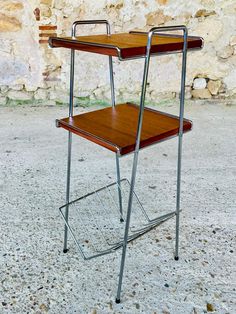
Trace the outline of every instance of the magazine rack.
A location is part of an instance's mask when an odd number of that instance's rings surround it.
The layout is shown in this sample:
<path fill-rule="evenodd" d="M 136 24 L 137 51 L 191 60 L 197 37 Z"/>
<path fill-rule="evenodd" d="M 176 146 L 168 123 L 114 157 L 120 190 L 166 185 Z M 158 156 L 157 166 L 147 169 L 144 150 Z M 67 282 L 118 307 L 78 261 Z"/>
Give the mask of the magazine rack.
<path fill-rule="evenodd" d="M 109 23 L 105 20 L 90 20 L 88 21 L 77 21 L 73 24 L 71 37 L 60 38 L 51 36 L 49 43 L 51 47 L 63 47 L 71 50 L 70 83 L 69 117 L 56 120 L 57 127 L 61 127 L 68 131 L 68 151 L 67 174 L 66 204 L 59 209 L 65 222 L 64 243 L 64 252 L 68 252 L 67 245 L 68 230 L 70 232 L 82 256 L 86 260 L 113 252 L 122 246 L 122 254 L 116 302 L 120 304 L 120 299 L 126 252 L 127 243 L 139 237 L 171 217 L 176 217 L 175 259 L 178 260 L 179 240 L 180 192 L 182 145 L 183 133 L 191 130 L 192 122 L 184 118 L 185 79 L 186 73 L 186 64 L 187 50 L 201 49 L 203 45 L 203 38 L 188 35 L 186 26 L 178 26 L 154 27 L 148 32 L 135 32 L 116 34 L 111 34 Z M 162 141 L 169 139 L 178 135 L 177 188 L 176 209 L 164 215 L 151 219 L 145 211 L 134 190 L 139 150 Z M 90 192 L 76 200 L 70 202 L 70 184 L 72 132 L 115 153 L 116 159 L 117 181 L 96 191 Z M 111 107 L 77 115 L 73 115 L 73 98 L 74 82 L 75 50 L 101 54 L 109 56 L 110 85 L 111 89 Z M 151 56 L 172 53 L 182 53 L 181 87 L 180 96 L 180 106 L 179 117 L 145 107 L 145 98 L 150 60 Z M 141 98 L 139 104 L 127 103 L 116 105 L 115 100 L 115 95 L 112 57 L 116 57 L 121 61 L 129 60 L 137 58 L 144 58 L 144 68 L 142 81 Z M 106 28 L 106 35 L 76 36 L 76 27 L 82 24 L 104 24 Z M 130 182 L 126 179 L 120 179 L 120 173 L 119 158 L 131 153 L 134 153 L 133 160 L 132 173 Z M 174 35 L 167 32 L 181 31 L 182 35 Z"/>

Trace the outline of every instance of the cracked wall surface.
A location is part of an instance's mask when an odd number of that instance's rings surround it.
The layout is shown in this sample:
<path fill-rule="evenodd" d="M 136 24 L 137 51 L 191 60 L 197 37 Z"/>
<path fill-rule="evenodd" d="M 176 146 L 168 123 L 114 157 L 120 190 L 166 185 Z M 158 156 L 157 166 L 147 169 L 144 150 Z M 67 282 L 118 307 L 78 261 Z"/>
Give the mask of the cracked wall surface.
<path fill-rule="evenodd" d="M 202 36 L 206 42 L 203 50 L 189 53 L 188 58 L 186 96 L 206 99 L 236 97 L 236 0 L 197 0 L 193 2 L 185 0 L 176 1 L 172 0 L 103 0 L 97 1 L 89 0 L 0 0 L 0 104 L 4 105 L 12 101 L 27 102 L 35 101 L 48 104 L 67 103 L 68 99 L 69 75 L 69 51 L 61 49 L 49 49 L 47 43 L 49 35 L 58 36 L 70 35 L 70 31 L 73 21 L 87 19 L 106 19 L 110 21 L 113 32 L 122 32 L 137 29 L 148 30 L 154 26 L 185 24 L 189 29 L 189 34 Z M 78 53 L 76 57 L 76 73 L 75 92 L 76 102 L 85 99 L 89 101 L 99 99 L 109 101 L 110 95 L 109 86 L 108 59 L 103 56 L 84 53 Z M 157 102 L 161 99 L 178 97 L 181 62 L 180 56 L 164 56 L 152 59 L 149 83 L 147 91 L 147 98 L 153 102 Z M 130 62 L 120 62 L 114 59 L 114 67 L 117 98 L 121 100 L 131 100 L 139 98 L 142 78 L 143 60 L 138 60 Z M 78 28 L 78 34 L 100 33 L 104 31 L 104 26 L 89 26 Z"/>

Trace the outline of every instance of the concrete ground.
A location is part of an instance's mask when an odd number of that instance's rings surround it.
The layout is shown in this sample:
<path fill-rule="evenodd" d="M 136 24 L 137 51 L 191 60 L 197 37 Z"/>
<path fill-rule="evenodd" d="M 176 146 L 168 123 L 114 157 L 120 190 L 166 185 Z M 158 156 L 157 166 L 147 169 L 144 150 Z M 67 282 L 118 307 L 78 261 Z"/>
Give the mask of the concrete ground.
<path fill-rule="evenodd" d="M 122 294 L 122 303 L 118 305 L 114 302 L 116 292 L 121 251 L 85 262 L 77 251 L 73 240 L 69 239 L 69 251 L 66 255 L 62 253 L 63 225 L 58 209 L 65 201 L 66 149 L 67 134 L 64 130 L 55 128 L 54 119 L 67 116 L 67 107 L 0 107 L 0 215 L 1 219 L 0 236 L 0 313 L 33 313 L 90 314 L 123 313 L 168 314 L 236 313 L 236 278 L 235 269 L 236 199 L 235 195 L 236 185 L 236 103 L 231 101 L 222 103 L 204 102 L 192 102 L 186 106 L 186 116 L 192 119 L 194 124 L 193 131 L 185 135 L 183 157 L 180 250 L 180 259 L 177 263 L 173 258 L 174 246 L 174 218 L 129 245 Z M 140 154 L 136 191 L 150 216 L 160 208 L 160 212 L 174 208 L 177 140 L 173 139 L 144 150 Z M 75 136 L 73 150 L 72 200 L 86 193 L 88 185 L 94 189 L 113 181 L 115 177 L 115 160 L 112 153 L 81 138 Z M 132 155 L 121 159 L 122 177 L 130 177 Z M 166 103 L 159 110 L 176 112 L 176 107 Z M 105 218 L 102 213 L 96 218 L 101 221 Z M 77 108 L 76 112 L 86 110 Z"/>

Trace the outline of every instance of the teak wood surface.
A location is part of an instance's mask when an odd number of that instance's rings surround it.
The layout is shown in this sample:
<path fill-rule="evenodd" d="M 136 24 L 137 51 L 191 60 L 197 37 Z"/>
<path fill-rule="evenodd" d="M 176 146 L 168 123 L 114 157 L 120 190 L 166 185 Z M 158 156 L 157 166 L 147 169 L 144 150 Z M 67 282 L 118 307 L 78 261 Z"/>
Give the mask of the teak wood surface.
<path fill-rule="evenodd" d="M 124 155 L 133 152 L 135 149 L 136 135 L 138 123 L 139 106 L 129 103 L 117 105 L 113 108 L 111 107 L 77 115 L 70 118 L 66 118 L 58 120 L 57 121 L 58 126 L 63 128 L 85 138 L 114 152 L 119 152 L 120 155 Z M 148 108 L 145 108 L 144 111 L 140 148 L 143 148 L 177 135 L 179 130 L 179 117 L 178 117 Z M 184 132 L 191 130 L 192 125 L 191 121 L 184 119 Z"/>
<path fill-rule="evenodd" d="M 143 33 L 118 33 L 120 34 L 102 35 L 80 36 L 75 38 L 69 37 L 62 38 L 60 37 L 49 37 L 49 43 L 51 47 L 62 47 L 76 50 L 80 50 L 90 52 L 119 57 L 118 48 L 120 51 L 120 56 L 122 59 L 142 57 L 146 54 L 147 38 L 147 34 Z M 154 35 L 152 41 L 151 54 L 158 53 L 165 53 L 181 51 L 183 48 L 183 37 L 176 35 L 166 35 Z M 203 45 L 203 41 L 201 37 L 194 37 L 188 36 L 188 49 L 200 49 Z"/>

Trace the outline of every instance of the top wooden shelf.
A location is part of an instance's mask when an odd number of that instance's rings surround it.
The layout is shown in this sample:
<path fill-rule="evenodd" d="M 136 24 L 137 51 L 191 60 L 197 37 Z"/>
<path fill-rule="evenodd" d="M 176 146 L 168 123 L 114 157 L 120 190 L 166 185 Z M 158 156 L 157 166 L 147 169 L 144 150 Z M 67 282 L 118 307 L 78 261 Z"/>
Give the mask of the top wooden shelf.
<path fill-rule="evenodd" d="M 75 38 L 69 37 L 62 38 L 58 37 L 49 37 L 49 44 L 52 48 L 57 47 L 61 47 L 71 49 L 84 51 L 106 55 L 117 57 L 120 59 L 139 58 L 145 56 L 147 43 L 147 33 L 138 33 L 133 32 L 129 33 L 122 33 L 107 35 L 80 36 Z M 183 37 L 178 35 L 162 34 L 153 35 L 151 54 L 166 53 L 172 53 L 181 51 L 183 48 Z M 188 36 L 188 49 L 201 49 L 203 45 L 203 39 L 200 37 L 192 36 Z"/>

